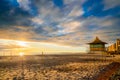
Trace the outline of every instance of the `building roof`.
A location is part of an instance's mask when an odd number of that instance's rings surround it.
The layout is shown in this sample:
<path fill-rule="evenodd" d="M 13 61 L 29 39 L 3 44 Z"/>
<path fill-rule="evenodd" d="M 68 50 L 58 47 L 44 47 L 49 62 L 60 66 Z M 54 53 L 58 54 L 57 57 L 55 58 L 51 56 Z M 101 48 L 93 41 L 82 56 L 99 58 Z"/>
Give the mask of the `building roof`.
<path fill-rule="evenodd" d="M 96 39 L 92 42 L 87 44 L 106 44 L 108 43 L 101 41 L 97 36 Z"/>

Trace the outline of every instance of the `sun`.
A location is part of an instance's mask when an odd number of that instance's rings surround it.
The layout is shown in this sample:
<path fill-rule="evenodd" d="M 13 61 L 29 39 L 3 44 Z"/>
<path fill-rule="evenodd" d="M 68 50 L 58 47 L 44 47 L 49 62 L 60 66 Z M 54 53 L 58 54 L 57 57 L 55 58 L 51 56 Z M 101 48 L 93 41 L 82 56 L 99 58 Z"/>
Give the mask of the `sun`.
<path fill-rule="evenodd" d="M 19 53 L 20 56 L 24 56 L 24 53 L 22 52 Z"/>
<path fill-rule="evenodd" d="M 18 44 L 18 45 L 26 47 L 24 46 L 27 46 L 26 42 L 19 41 Z"/>

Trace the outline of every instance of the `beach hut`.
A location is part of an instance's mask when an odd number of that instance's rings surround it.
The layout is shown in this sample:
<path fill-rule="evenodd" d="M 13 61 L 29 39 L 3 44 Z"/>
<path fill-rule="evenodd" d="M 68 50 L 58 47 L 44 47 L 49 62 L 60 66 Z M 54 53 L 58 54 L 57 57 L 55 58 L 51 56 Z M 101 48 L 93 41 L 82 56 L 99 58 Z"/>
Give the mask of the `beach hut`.
<path fill-rule="evenodd" d="M 90 53 L 99 53 L 104 52 L 106 48 L 105 49 L 105 44 L 106 44 L 108 43 L 101 41 L 97 36 L 96 39 L 92 42 L 88 43 L 90 46 Z"/>

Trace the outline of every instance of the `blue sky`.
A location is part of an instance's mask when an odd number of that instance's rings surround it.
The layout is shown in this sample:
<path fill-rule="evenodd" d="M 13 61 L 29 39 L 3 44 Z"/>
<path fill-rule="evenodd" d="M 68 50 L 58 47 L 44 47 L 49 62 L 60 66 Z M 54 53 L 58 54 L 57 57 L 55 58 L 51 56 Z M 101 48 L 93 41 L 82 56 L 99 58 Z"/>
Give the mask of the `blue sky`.
<path fill-rule="evenodd" d="M 0 39 L 22 40 L 25 41 L 42 42 L 60 44 L 58 45 L 77 46 L 83 46 L 87 43 L 94 39 L 97 35 L 100 39 L 109 43 L 114 43 L 116 38 L 120 38 L 120 1 L 118 0 L 0 0 Z"/>

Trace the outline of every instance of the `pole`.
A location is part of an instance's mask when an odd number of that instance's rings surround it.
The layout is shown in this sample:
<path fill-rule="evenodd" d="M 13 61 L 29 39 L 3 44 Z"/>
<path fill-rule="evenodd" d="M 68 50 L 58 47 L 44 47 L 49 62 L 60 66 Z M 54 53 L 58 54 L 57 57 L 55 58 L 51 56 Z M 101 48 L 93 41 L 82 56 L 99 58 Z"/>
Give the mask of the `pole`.
<path fill-rule="evenodd" d="M 20 77 L 24 80 L 24 67 L 23 60 L 23 56 L 21 56 L 22 60 L 21 58 L 21 63 L 22 71 L 21 76 L 23 77 Z"/>

